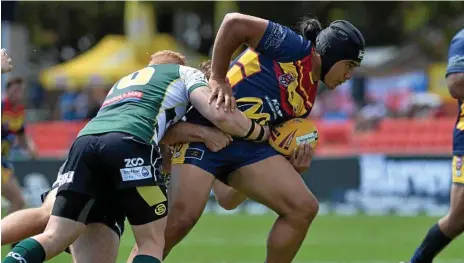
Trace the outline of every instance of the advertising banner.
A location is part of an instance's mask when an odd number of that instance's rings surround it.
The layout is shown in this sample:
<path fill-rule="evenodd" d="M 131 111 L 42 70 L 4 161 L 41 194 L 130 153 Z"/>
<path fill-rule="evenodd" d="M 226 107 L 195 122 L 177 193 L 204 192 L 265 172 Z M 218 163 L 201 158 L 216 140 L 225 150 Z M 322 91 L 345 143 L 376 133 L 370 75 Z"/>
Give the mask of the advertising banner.
<path fill-rule="evenodd" d="M 381 215 L 392 214 L 406 216 L 411 216 L 422 214 L 437 216 L 446 214 L 449 206 L 449 197 L 451 182 L 451 156 L 389 156 L 380 154 L 378 155 L 366 155 L 343 158 L 318 158 L 314 160 L 309 170 L 302 175 L 304 181 L 320 202 L 320 214 L 329 213 L 352 215 L 363 213 L 371 215 Z M 40 206 L 40 194 L 49 189 L 54 180 L 63 160 L 37 160 L 35 161 L 19 161 L 14 163 L 16 175 L 24 190 L 27 202 L 31 206 Z M 243 213 L 256 214 L 269 213 L 268 209 L 252 201 L 247 201 L 236 209 L 232 211 L 226 211 L 219 207 L 213 194 L 206 210 L 223 214 L 232 213 Z"/>

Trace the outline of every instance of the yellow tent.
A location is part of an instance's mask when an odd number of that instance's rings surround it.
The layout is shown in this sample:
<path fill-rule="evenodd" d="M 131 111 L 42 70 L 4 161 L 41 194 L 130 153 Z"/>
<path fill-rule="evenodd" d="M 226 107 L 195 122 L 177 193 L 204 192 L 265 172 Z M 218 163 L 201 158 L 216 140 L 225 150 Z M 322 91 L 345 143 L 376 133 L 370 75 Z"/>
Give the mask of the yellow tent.
<path fill-rule="evenodd" d="M 147 52 L 146 61 L 137 60 L 135 53 L 131 47 L 125 36 L 113 35 L 108 35 L 102 39 L 99 43 L 90 50 L 75 58 L 61 64 L 46 69 L 41 72 L 39 79 L 43 86 L 48 90 L 57 89 L 64 89 L 72 87 L 78 88 L 93 84 L 100 85 L 111 85 L 122 77 L 147 65 L 150 54 Z M 161 50 L 167 49 L 180 52 L 186 56 L 190 65 L 195 66 L 208 57 L 190 52 L 177 43 L 173 37 L 167 34 L 159 34 L 152 40 L 151 47 L 151 53 Z"/>

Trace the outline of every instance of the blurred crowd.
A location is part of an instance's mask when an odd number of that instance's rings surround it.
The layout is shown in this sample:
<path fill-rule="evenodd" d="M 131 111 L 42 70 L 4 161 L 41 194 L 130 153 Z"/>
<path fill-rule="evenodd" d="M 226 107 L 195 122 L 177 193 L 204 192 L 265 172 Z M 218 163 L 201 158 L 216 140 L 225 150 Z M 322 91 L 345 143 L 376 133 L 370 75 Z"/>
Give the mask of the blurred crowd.
<path fill-rule="evenodd" d="M 455 103 L 446 102 L 439 95 L 425 91 L 421 92 L 415 92 L 408 89 L 402 89 L 386 93 L 386 96 L 382 95 L 374 89 L 361 92 L 363 88 L 353 86 L 348 83 L 333 91 L 327 90 L 322 84 L 319 90 L 315 104 L 311 113 L 312 118 L 328 121 L 341 121 L 352 120 L 356 122 L 358 130 L 372 129 L 378 121 L 385 117 L 394 118 L 438 118 L 446 116 L 454 116 L 456 109 Z M 95 85 L 82 88 L 70 87 L 65 90 L 44 91 L 39 85 L 29 85 L 25 103 L 31 111 L 35 109 L 45 109 L 48 113 L 44 119 L 49 120 L 74 121 L 91 119 L 96 115 L 107 93 L 111 87 L 103 85 Z"/>

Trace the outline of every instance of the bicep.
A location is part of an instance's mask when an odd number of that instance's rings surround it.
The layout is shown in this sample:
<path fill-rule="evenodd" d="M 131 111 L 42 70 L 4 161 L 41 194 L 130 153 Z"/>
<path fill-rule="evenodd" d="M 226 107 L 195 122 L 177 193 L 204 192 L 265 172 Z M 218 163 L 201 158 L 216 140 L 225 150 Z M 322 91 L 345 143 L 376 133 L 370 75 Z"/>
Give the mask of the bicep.
<path fill-rule="evenodd" d="M 195 89 L 190 92 L 189 93 L 189 100 L 192 105 L 200 114 L 209 119 L 208 115 L 212 113 L 216 108 L 208 104 L 208 100 L 211 93 L 211 91 L 208 86 L 203 86 Z"/>
<path fill-rule="evenodd" d="M 257 48 L 261 40 L 265 34 L 269 23 L 269 21 L 258 17 L 237 13 L 231 13 L 226 15 L 224 22 L 226 28 L 233 28 L 235 32 L 239 33 L 244 39 L 245 44 L 252 48 Z M 227 26 L 228 23 L 231 26 Z"/>

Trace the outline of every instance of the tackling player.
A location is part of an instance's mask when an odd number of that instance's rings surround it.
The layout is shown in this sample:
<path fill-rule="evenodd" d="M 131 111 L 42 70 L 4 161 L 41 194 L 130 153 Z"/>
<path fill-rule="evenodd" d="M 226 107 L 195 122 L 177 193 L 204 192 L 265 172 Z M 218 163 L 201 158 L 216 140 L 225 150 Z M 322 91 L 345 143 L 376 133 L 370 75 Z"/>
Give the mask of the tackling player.
<path fill-rule="evenodd" d="M 229 133 L 244 139 L 259 141 L 266 140 L 269 133 L 268 128 L 260 125 L 251 125 L 252 121 L 240 112 L 228 114 L 208 106 L 207 100 L 210 93 L 205 77 L 200 71 L 184 66 L 185 60 L 180 54 L 170 51 L 164 51 L 153 54 L 149 66 L 125 77 L 118 81 L 109 92 L 97 116 L 90 121 L 81 131 L 71 148 L 67 159 L 62 169 L 52 214 L 43 233 L 20 242 L 7 256 L 3 262 L 26 262 L 31 263 L 42 262 L 56 256 L 77 239 L 84 231 L 88 216 L 95 202 L 103 202 L 116 207 L 127 216 L 132 228 L 139 251 L 133 262 L 160 262 L 163 256 L 165 217 L 167 213 L 165 190 L 158 172 L 161 158 L 157 149 L 158 144 L 168 127 L 183 117 L 190 101 L 195 108 L 218 127 Z"/>
<path fill-rule="evenodd" d="M 463 118 L 464 107 L 464 28 L 455 35 L 450 44 L 448 56 L 448 65 L 446 75 L 447 83 L 449 91 L 452 97 L 458 100 L 459 112 L 454 132 L 453 145 L 452 178 L 453 184 L 451 188 L 450 208 L 448 214 L 439 220 L 438 223 L 431 227 L 421 244 L 416 250 L 410 261 L 412 263 L 431 263 L 438 253 L 443 249 L 455 238 L 461 234 L 464 230 L 464 169 L 463 165 L 464 149 L 464 116 Z"/>
<path fill-rule="evenodd" d="M 92 209 L 89 213 L 86 230 L 70 247 L 70 251 L 73 258 L 73 262 L 95 262 L 102 263 L 106 262 L 110 263 L 116 260 L 120 239 L 124 231 L 124 216 L 118 216 L 108 208 L 97 204 Z M 50 217 L 56 196 L 57 186 L 59 181 L 57 180 L 51 190 L 42 195 L 43 203 L 41 207 L 25 209 L 11 214 L 2 219 L 1 231 L 2 237 L 1 239 L 2 245 L 10 244 L 41 233 L 44 231 Z M 186 142 L 202 142 L 206 144 L 211 151 L 216 152 L 227 146 L 231 140 L 230 136 L 215 128 L 198 125 L 186 122 L 179 122 L 170 127 L 160 142 L 162 144 L 174 144 Z M 162 169 L 164 172 L 170 173 L 170 157 L 164 153 Z M 227 202 L 220 202 L 226 205 L 231 205 Z M 132 256 L 128 262 L 132 262 Z"/>
<path fill-rule="evenodd" d="M 256 17 L 236 13 L 226 15 L 217 35 L 213 49 L 212 72 L 209 82 L 214 95 L 230 94 L 232 85 L 237 107 L 258 124 L 276 124 L 295 117 L 307 118 L 315 99 L 318 81 L 321 80 L 332 90 L 351 77 L 354 69 L 359 66 L 363 57 L 365 44 L 362 34 L 352 25 L 346 21 L 336 21 L 322 31 L 318 21 L 310 19 L 304 21 L 302 28 L 304 37 L 279 24 Z M 268 241 L 266 263 L 283 263 L 292 261 L 305 237 L 310 224 L 318 212 L 318 202 L 306 185 L 299 174 L 308 168 L 311 162 L 312 150 L 307 143 L 297 148 L 291 163 L 266 143 L 260 144 L 251 144 L 242 140 L 234 140 L 233 143 L 220 152 L 212 153 L 200 143 L 186 144 L 176 148 L 174 154 L 170 190 L 169 214 L 166 232 L 165 256 L 191 229 L 201 215 L 208 199 L 209 193 L 214 180 L 212 175 L 247 196 L 265 205 L 275 211 L 279 216 L 271 231 Z M 242 44 L 247 44 L 250 48 L 243 52 L 229 68 L 229 62 L 233 53 Z M 186 118 L 191 122 L 204 123 L 204 119 L 193 113 Z M 232 98 L 230 105 L 235 104 Z"/>

